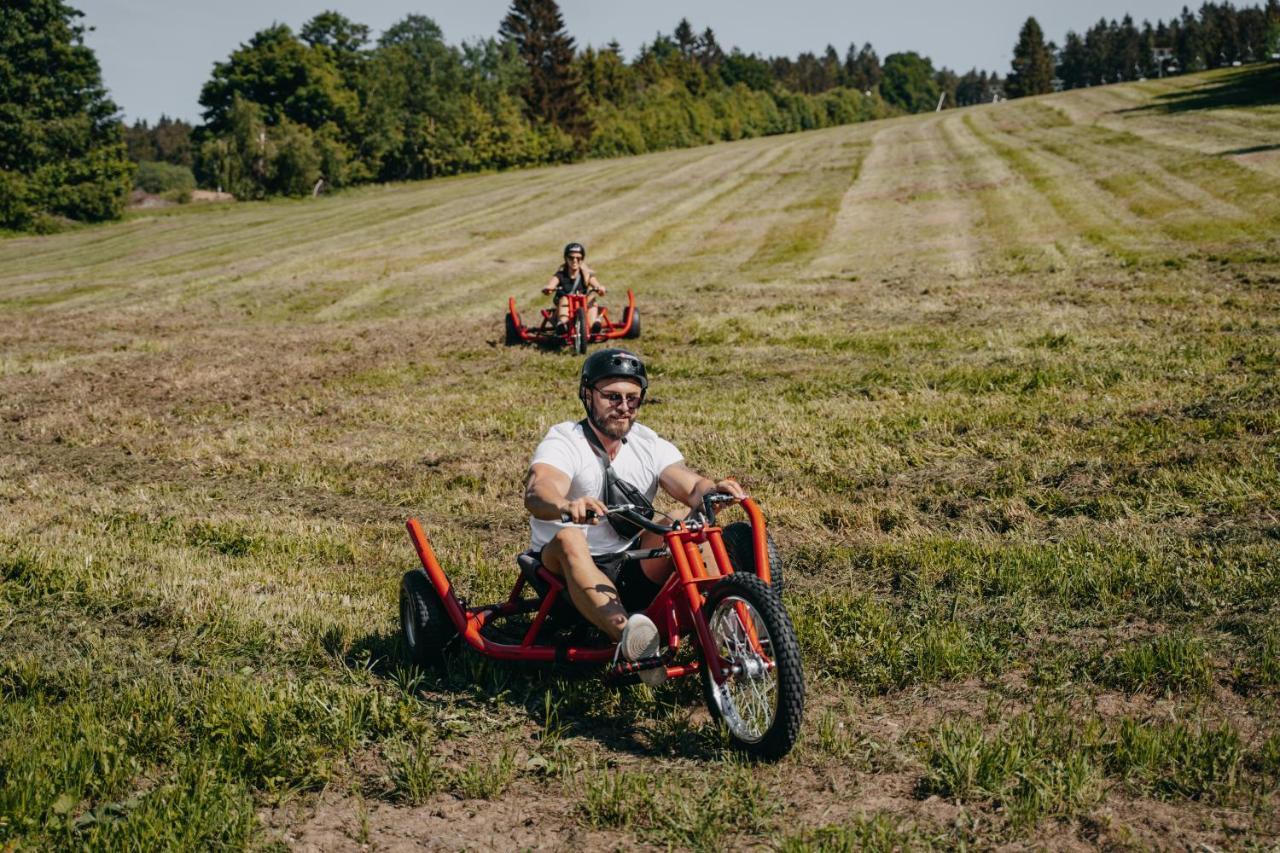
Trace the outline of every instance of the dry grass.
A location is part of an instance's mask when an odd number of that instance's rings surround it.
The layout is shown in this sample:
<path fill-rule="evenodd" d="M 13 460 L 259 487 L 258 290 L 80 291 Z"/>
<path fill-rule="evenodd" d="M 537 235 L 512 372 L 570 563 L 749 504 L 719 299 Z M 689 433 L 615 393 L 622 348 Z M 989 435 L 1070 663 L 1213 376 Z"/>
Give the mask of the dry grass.
<path fill-rule="evenodd" d="M 1015 845 L 1270 845 L 1279 839 L 1276 628 L 1280 611 L 1277 336 L 1280 253 L 1278 68 L 1251 68 L 615 161 L 360 190 L 331 199 L 144 213 L 112 226 L 0 242 L 0 840 L 40 847 L 238 846 L 275 841 L 316 845 L 877 848 Z M 505 594 L 526 530 L 517 495 L 529 452 L 548 425 L 572 416 L 577 359 L 499 345 L 506 296 L 530 308 L 566 240 L 581 239 L 614 295 L 635 288 L 656 383 L 644 418 L 706 472 L 738 474 L 762 502 L 788 563 L 788 603 L 801 635 L 812 700 L 804 743 L 779 766 L 742 768 L 725 750 L 691 683 L 605 693 L 594 683 L 457 656 L 440 679 L 395 665 L 395 583 L 413 558 L 400 522 L 422 516 L 451 575 L 476 600 Z"/>

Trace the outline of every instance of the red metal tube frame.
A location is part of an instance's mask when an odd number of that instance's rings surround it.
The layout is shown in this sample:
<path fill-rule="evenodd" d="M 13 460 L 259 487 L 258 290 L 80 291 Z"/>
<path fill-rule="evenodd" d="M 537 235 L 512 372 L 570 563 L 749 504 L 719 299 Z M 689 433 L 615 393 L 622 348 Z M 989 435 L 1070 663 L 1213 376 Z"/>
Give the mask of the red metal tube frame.
<path fill-rule="evenodd" d="M 520 612 L 518 598 L 525 581 L 520 577 L 507 601 L 496 605 L 467 608 L 459 601 L 418 520 L 407 519 L 406 526 L 424 570 L 438 594 L 446 613 L 465 642 L 481 653 L 500 659 L 542 662 L 603 663 L 612 660 L 614 646 L 594 647 L 537 645 L 534 641 L 554 601 L 563 590 L 563 583 L 544 569 L 539 572 L 552 588 L 538 608 L 533 622 L 520 645 L 494 642 L 480 633 L 492 617 Z M 683 528 L 670 531 L 664 537 L 675 568 L 675 576 L 666 583 L 649 609 L 656 622 L 668 625 L 668 646 L 675 648 L 682 628 L 692 628 L 716 681 L 723 680 L 718 654 L 700 610 L 704 600 L 700 587 L 718 579 L 708 573 L 698 545 L 708 542 L 721 576 L 733 572 L 718 526 L 693 532 Z M 751 521 L 758 575 L 769 583 L 769 569 L 763 515 L 754 501 L 748 498 L 740 502 Z M 673 677 L 697 671 L 697 665 L 668 667 L 668 674 Z M 684 596 L 683 608 L 676 603 L 681 591 Z"/>
<path fill-rule="evenodd" d="M 588 335 L 592 341 L 622 338 L 629 333 L 635 317 L 635 301 L 633 292 L 628 288 L 627 299 L 626 324 L 614 325 L 608 316 L 607 308 L 601 308 L 601 318 L 604 322 L 601 332 Z M 521 322 L 514 297 L 509 297 L 508 312 L 522 341 L 528 343 L 561 337 L 536 329 L 531 330 Z"/>

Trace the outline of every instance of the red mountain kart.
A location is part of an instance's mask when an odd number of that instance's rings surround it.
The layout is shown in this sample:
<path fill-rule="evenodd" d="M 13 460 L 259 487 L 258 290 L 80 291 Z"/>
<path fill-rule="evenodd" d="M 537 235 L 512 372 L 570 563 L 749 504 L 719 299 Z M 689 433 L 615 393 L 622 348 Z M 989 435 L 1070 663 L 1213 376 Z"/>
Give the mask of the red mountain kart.
<path fill-rule="evenodd" d="M 409 519 L 406 525 L 423 567 L 404 574 L 400 591 L 400 611 L 404 645 L 412 662 L 425 666 L 439 664 L 446 646 L 459 637 L 480 653 L 498 659 L 547 663 L 605 665 L 604 679 L 611 684 L 637 683 L 641 671 L 664 666 L 668 678 L 700 674 L 708 710 L 725 725 L 734 746 L 755 757 L 773 761 L 786 755 L 794 745 L 802 724 L 805 688 L 798 644 L 791 621 L 779 595 L 781 566 L 759 507 L 749 497 L 740 502 L 749 520 L 721 527 L 716 524 L 716 506 L 736 501 L 727 495 L 708 495 L 700 514 L 664 526 L 639 514 L 628 504 L 608 510 L 664 537 L 664 547 L 627 552 L 634 559 L 670 555 L 676 568 L 644 612 L 656 623 L 664 650 L 658 657 L 632 662 L 617 659 L 616 646 L 586 624 L 571 605 L 563 582 L 527 553 L 518 556 L 519 574 L 506 602 L 471 607 L 457 597 L 417 519 Z M 698 546 L 708 542 L 716 566 L 710 572 Z"/>
<path fill-rule="evenodd" d="M 555 347 L 569 346 L 579 354 L 585 353 L 588 344 L 619 338 L 634 339 L 640 337 L 640 320 L 632 291 L 627 290 L 627 303 L 620 323 L 614 323 L 609 316 L 607 307 L 599 306 L 597 317 L 600 329 L 593 331 L 587 321 L 587 296 L 583 294 L 570 294 L 566 297 L 569 301 L 568 324 L 563 332 L 557 332 L 557 311 L 555 307 L 541 309 L 541 325 L 532 328 L 522 325 L 513 296 L 509 300 L 508 311 L 505 318 L 505 344 L 533 343 Z"/>

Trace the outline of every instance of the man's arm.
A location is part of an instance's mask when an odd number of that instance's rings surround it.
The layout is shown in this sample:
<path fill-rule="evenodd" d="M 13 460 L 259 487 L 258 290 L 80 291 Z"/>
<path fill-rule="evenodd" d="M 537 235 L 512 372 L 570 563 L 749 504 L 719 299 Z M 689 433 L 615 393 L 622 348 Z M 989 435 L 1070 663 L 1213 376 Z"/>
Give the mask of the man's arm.
<path fill-rule="evenodd" d="M 574 523 L 598 523 L 604 516 L 606 508 L 598 498 L 584 497 L 571 501 L 567 497 L 571 482 L 569 476 L 554 466 L 544 463 L 533 463 L 527 477 L 524 505 L 533 517 L 546 521 L 562 521 L 562 514 L 568 514 Z M 596 513 L 595 518 L 588 518 L 587 514 L 589 510 Z"/>
<path fill-rule="evenodd" d="M 550 278 L 547 285 L 542 288 L 542 292 L 545 294 L 549 294 L 555 291 L 558 285 L 558 276 L 553 275 Z"/>
<path fill-rule="evenodd" d="M 659 485 L 674 499 L 692 508 L 700 507 L 704 496 L 710 492 L 723 492 L 740 499 L 747 497 L 747 493 L 737 481 L 731 478 L 714 481 L 697 473 L 679 461 L 668 466 L 660 474 Z"/>
<path fill-rule="evenodd" d="M 588 288 L 594 291 L 601 296 L 605 295 L 606 290 L 594 273 L 589 273 L 587 280 L 587 284 Z"/>

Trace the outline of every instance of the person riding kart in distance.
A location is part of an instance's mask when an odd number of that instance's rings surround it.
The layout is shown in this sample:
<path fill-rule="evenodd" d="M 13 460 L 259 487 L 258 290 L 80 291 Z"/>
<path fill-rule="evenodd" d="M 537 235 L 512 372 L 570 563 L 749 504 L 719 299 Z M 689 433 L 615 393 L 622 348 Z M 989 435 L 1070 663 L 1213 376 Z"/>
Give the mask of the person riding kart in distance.
<path fill-rule="evenodd" d="M 606 292 L 591 268 L 585 265 L 585 248 L 581 243 L 573 242 L 564 247 L 564 262 L 541 291 L 545 294 L 553 294 L 557 312 L 556 333 L 564 335 L 569 322 L 569 294 L 580 293 L 587 295 L 587 324 L 593 334 L 600 331 L 595 295 L 603 296 Z"/>
<path fill-rule="evenodd" d="M 582 365 L 578 394 L 588 416 L 580 422 L 566 421 L 551 427 L 534 452 L 527 477 L 524 503 L 530 514 L 531 546 L 547 569 L 563 579 L 573 605 L 590 622 L 619 644 L 619 653 L 629 662 L 657 656 L 660 647 L 657 626 L 639 610 L 648 606 L 674 568 L 669 556 L 636 561 L 624 558 L 627 550 L 663 547 L 662 537 L 646 530 L 624 536 L 606 519 L 604 453 L 615 476 L 652 501 L 658 488 L 689 508 L 700 506 L 704 495 L 717 491 L 742 499 L 747 494 L 735 479 L 714 481 L 689 469 L 675 446 L 635 420 L 649 387 L 645 366 L 637 355 L 614 347 L 590 354 Z M 650 685 L 666 678 L 664 668 L 643 669 L 639 676 Z M 688 509 L 672 515 L 683 518 Z"/>

